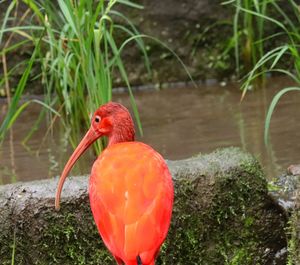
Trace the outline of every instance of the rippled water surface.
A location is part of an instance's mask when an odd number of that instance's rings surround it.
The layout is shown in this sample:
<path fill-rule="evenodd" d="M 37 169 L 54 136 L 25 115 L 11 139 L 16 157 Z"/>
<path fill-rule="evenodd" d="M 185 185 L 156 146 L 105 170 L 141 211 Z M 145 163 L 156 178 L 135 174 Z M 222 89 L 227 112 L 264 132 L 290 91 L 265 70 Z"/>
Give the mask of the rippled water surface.
<path fill-rule="evenodd" d="M 300 145 L 299 138 L 300 124 L 299 111 L 300 93 L 293 92 L 284 96 L 276 109 L 271 122 L 271 142 L 269 151 L 265 148 L 263 138 L 265 114 L 272 98 L 278 90 L 291 84 L 279 77 L 268 81 L 267 88 L 248 93 L 243 103 L 239 104 L 241 93 L 236 84 L 229 84 L 222 86 L 216 84 L 204 85 L 197 88 L 171 88 L 160 91 L 149 90 L 136 92 L 135 96 L 139 109 L 144 131 L 144 136 L 137 139 L 151 145 L 167 159 L 182 159 L 198 153 L 207 153 L 221 147 L 238 146 L 254 154 L 261 162 L 269 178 L 273 177 L 281 173 L 289 164 L 300 163 Z M 36 120 L 41 109 L 39 105 L 31 105 L 20 117 L 6 138 L 3 145 L 0 149 L 0 184 L 22 181 L 55 177 L 59 174 L 72 150 L 67 140 L 60 131 L 59 126 L 55 127 L 53 134 L 49 133 L 45 136 L 48 126 L 46 122 L 37 130 L 27 144 L 23 146 L 22 141 Z M 86 154 L 72 172 L 76 174 L 88 173 L 95 158 L 91 152 Z M 130 106 L 127 94 L 114 94 L 114 100 Z M 0 103 L 0 120 L 4 117 L 7 107 L 3 99 Z"/>

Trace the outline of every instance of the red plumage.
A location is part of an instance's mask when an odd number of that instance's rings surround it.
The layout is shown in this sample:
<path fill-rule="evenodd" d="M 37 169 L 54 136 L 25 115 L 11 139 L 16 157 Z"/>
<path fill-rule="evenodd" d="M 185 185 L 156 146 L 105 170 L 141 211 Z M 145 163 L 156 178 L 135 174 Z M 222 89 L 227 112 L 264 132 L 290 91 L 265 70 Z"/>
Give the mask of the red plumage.
<path fill-rule="evenodd" d="M 96 225 L 105 244 L 116 260 L 118 264 L 137 265 L 139 258 L 143 265 L 153 265 L 160 248 L 167 234 L 171 219 L 174 193 L 171 175 L 163 158 L 149 146 L 140 142 L 134 142 L 134 129 L 132 120 L 126 108 L 117 103 L 108 103 L 97 110 L 94 115 L 90 129 L 74 152 L 66 165 L 61 177 L 58 187 L 56 201 L 56 208 L 59 208 L 59 198 L 65 178 L 73 165 L 86 148 L 98 138 L 104 135 L 109 137 L 109 145 L 94 163 L 90 177 L 89 188 L 90 204 Z"/>

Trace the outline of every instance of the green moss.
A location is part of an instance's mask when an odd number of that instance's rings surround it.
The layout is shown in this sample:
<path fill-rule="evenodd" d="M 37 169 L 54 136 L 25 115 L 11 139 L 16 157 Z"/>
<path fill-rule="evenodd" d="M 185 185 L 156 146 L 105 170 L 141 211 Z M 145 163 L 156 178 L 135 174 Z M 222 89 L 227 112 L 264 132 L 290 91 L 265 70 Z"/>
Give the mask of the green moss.
<path fill-rule="evenodd" d="M 25 226 L 16 228 L 16 243 L 15 264 L 23 264 L 46 265 L 58 264 L 75 265 L 112 264 L 113 259 L 104 246 L 92 218 L 88 204 L 73 211 L 69 207 L 54 215 L 53 212 L 44 212 L 42 216 L 37 216 L 42 223 L 49 225 L 35 228 L 40 231 L 39 238 L 34 242 L 28 241 L 27 238 L 30 237 L 27 233 L 27 224 L 22 224 Z M 8 259 L 0 264 L 11 264 Z M 80 219 L 85 216 L 85 221 Z M 78 224 L 84 224 L 84 226 Z"/>
<path fill-rule="evenodd" d="M 217 175 L 213 184 L 214 196 L 210 198 L 202 196 L 202 200 L 208 200 L 202 204 L 195 198 L 201 194 L 197 190 L 197 185 L 202 182 L 197 178 L 180 180 L 178 184 L 181 188 L 177 190 L 174 215 L 175 220 L 172 224 L 169 236 L 163 248 L 160 256 L 158 260 L 158 264 L 248 264 L 266 264 L 266 258 L 264 252 L 265 239 L 263 234 L 259 234 L 258 227 L 262 221 L 264 202 L 261 195 L 267 193 L 267 184 L 260 166 L 254 158 L 250 157 L 236 157 L 242 162 L 239 167 L 232 168 L 227 173 L 222 172 Z M 210 170 L 215 171 L 216 168 L 221 168 L 218 160 L 215 159 L 210 161 Z M 213 156 L 220 156 L 224 157 L 224 151 L 221 150 Z M 203 182 L 206 177 L 203 174 Z M 229 153 L 232 155 L 233 148 Z"/>
<path fill-rule="evenodd" d="M 299 208 L 296 208 L 290 218 L 289 222 L 289 226 L 287 231 L 289 236 L 288 245 L 288 265 L 293 265 L 300 264 L 300 212 Z"/>
<path fill-rule="evenodd" d="M 44 236 L 42 250 L 43 253 L 49 253 L 49 259 L 46 264 L 50 264 L 54 261 L 58 261 L 58 264 L 109 264 L 112 262 L 112 258 L 104 246 L 101 240 L 97 230 L 93 222 L 91 214 L 89 218 L 85 220 L 85 227 L 78 227 L 78 221 L 76 215 L 72 213 L 65 213 L 64 215 L 60 215 L 56 220 L 52 220 L 51 223 L 58 224 L 45 231 Z M 63 216 L 65 226 L 60 222 L 61 216 Z M 64 257 L 59 255 L 64 252 Z M 63 246 L 63 251 L 59 248 Z M 44 264 L 40 262 L 36 264 Z"/>

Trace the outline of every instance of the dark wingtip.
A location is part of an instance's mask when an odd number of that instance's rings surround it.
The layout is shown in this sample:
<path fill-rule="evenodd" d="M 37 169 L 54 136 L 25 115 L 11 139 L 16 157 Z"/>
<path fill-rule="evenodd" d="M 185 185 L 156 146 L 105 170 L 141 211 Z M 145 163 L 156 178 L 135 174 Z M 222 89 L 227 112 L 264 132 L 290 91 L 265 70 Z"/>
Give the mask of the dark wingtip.
<path fill-rule="evenodd" d="M 136 258 L 137 262 L 137 265 L 143 265 L 142 262 L 140 255 L 139 254 Z"/>

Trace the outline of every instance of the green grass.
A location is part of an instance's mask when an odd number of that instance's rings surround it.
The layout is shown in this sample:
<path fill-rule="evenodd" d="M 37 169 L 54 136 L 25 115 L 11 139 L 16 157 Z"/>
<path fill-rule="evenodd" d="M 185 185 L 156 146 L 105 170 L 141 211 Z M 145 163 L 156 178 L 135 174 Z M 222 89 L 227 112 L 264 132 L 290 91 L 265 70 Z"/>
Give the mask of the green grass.
<path fill-rule="evenodd" d="M 242 86 L 242 100 L 251 87 L 253 82 L 264 77 L 266 73 L 278 73 L 286 75 L 296 82 L 296 86 L 283 88 L 274 97 L 269 107 L 266 117 L 264 138 L 267 145 L 271 118 L 277 103 L 284 94 L 294 91 L 300 91 L 300 57 L 299 53 L 300 31 L 299 25 L 300 19 L 299 7 L 294 0 L 287 0 L 284 6 L 280 5 L 279 1 L 273 0 L 261 1 L 233 0 L 226 3 L 235 3 L 236 11 L 234 26 L 234 30 L 236 37 L 241 36 L 238 30 L 238 26 L 240 19 L 240 13 L 242 13 L 244 18 L 243 31 L 247 32 L 248 39 L 246 43 L 250 42 L 252 44 L 245 47 L 254 47 L 249 49 L 249 53 L 252 59 L 252 70 L 246 75 L 245 80 Z M 239 67 L 239 56 L 238 47 L 246 44 L 237 39 L 236 52 L 238 69 Z M 272 44 L 280 42 L 274 48 L 274 44 L 271 49 L 267 50 L 264 47 L 267 42 Z M 273 28 L 276 33 L 266 34 L 266 25 Z M 288 14 L 283 8 L 288 5 L 293 12 Z M 285 67 L 285 62 L 291 62 L 292 67 L 288 68 Z M 273 12 L 272 16 L 267 14 Z M 256 35 L 256 39 L 252 38 Z M 257 32 L 257 34 L 252 33 Z"/>
<path fill-rule="evenodd" d="M 11 265 L 14 265 L 15 263 L 15 259 L 16 245 L 16 231 L 14 231 L 14 234 L 12 248 L 12 252 L 11 261 Z"/>
<path fill-rule="evenodd" d="M 236 65 L 236 72 L 238 77 L 240 77 L 242 73 L 247 72 L 258 62 L 259 58 L 263 55 L 264 51 L 264 43 L 260 41 L 263 37 L 264 33 L 264 20 L 261 16 L 256 16 L 251 12 L 256 12 L 265 15 L 267 11 L 267 7 L 269 0 L 230 0 L 222 3 L 224 5 L 232 5 L 235 9 L 235 13 L 233 19 L 233 34 L 232 41 L 234 44 L 235 55 Z M 244 12 L 244 10 L 249 10 L 249 12 Z"/>
<path fill-rule="evenodd" d="M 101 0 L 96 2 L 88 0 L 77 1 L 65 0 L 58 0 L 57 5 L 50 0 L 42 1 L 36 1 L 24 0 L 32 16 L 30 20 L 32 24 L 8 26 L 8 22 L 13 19 L 13 13 L 17 6 L 17 1 L 12 1 L 3 20 L 0 35 L 0 44 L 4 34 L 18 34 L 26 39 L 12 45 L 7 45 L 0 54 L 8 54 L 15 51 L 26 43 L 31 42 L 34 48 L 31 58 L 28 60 L 26 68 L 11 100 L 8 113 L 0 128 L 0 139 L 3 139 L 5 134 L 22 111 L 32 102 L 39 103 L 49 111 L 40 113 L 43 118 L 46 113 L 48 121 L 53 121 L 58 115 L 65 129 L 72 128 L 72 132 L 70 140 L 73 145 L 77 143 L 83 129 L 89 127 L 89 116 L 101 105 L 112 100 L 113 74 L 119 75 L 127 86 L 132 107 L 140 133 L 142 133 L 142 127 L 124 63 L 121 57 L 121 50 L 129 40 L 136 43 L 143 56 L 146 68 L 150 74 L 150 66 L 143 40 L 135 26 L 125 15 L 114 9 L 117 4 L 140 9 L 143 7 L 128 0 L 111 0 L 107 1 Z M 32 79 L 33 64 L 40 64 L 42 73 L 33 78 L 40 78 L 44 86 L 44 101 L 28 101 L 20 106 L 20 100 L 30 79 Z M 122 43 L 116 43 L 116 38 L 120 35 L 124 36 Z M 2 83 L 10 77 L 8 72 L 3 78 Z M 32 130 L 29 135 L 33 134 Z"/>
<path fill-rule="evenodd" d="M 113 84 L 112 75 L 113 71 L 118 71 L 123 81 L 127 86 L 133 110 L 141 134 L 142 130 L 137 108 L 129 82 L 127 73 L 117 45 L 115 41 L 115 35 L 126 33 L 128 38 L 139 35 L 138 31 L 129 20 L 125 16 L 118 12 L 113 10 L 114 6 L 119 3 L 137 8 L 143 8 L 140 6 L 132 3 L 126 0 L 119 1 L 113 0 L 106 2 L 102 0 L 98 2 L 96 6 L 89 0 L 77 2 L 68 0 L 64 1 L 60 0 L 58 2 L 60 11 L 57 15 L 57 7 L 50 1 L 45 1 L 43 4 L 47 13 L 43 22 L 46 28 L 46 36 L 45 41 L 48 46 L 48 53 L 42 57 L 42 68 L 43 80 L 46 88 L 45 95 L 46 102 L 50 107 L 58 102 L 63 116 L 62 122 L 66 128 L 72 128 L 72 135 L 80 135 L 82 127 L 89 128 L 89 116 L 101 105 L 112 100 L 112 88 Z M 149 63 L 142 39 L 136 37 L 136 42 L 144 55 L 147 68 L 149 69 Z M 114 23 L 112 15 L 122 17 L 127 24 L 128 28 Z M 53 93 L 58 96 L 54 99 L 52 97 Z M 78 141 L 75 136 L 73 144 Z"/>
<path fill-rule="evenodd" d="M 37 55 L 37 51 L 40 47 L 41 38 L 37 43 L 30 59 L 27 64 L 27 66 L 18 84 L 15 92 L 11 102 L 9 108 L 8 112 L 3 121 L 0 128 L 0 135 L 4 135 L 5 132 L 10 129 L 13 124 L 18 117 L 27 106 L 32 103 L 36 103 L 39 104 L 48 109 L 57 115 L 60 115 L 56 111 L 47 105 L 43 102 L 35 99 L 26 101 L 26 102 L 21 105 L 19 105 L 21 97 L 22 96 L 29 77 L 30 72 Z"/>
<path fill-rule="evenodd" d="M 12 25 L 7 23 L 13 20 L 12 14 L 17 7 L 17 0 L 11 3 L 2 22 L 0 33 L 0 44 L 4 34 L 18 34 L 24 38 L 19 42 L 12 44 L 8 43 L 0 53 L 4 54 L 14 52 L 25 44 L 32 43 L 34 49 L 31 57 L 26 64 L 26 68 L 12 98 L 7 115 L 0 128 L 0 141 L 4 139 L 5 134 L 25 108 L 32 102 L 40 104 L 44 109 L 41 113 L 36 123 L 25 138 L 24 143 L 33 135 L 41 120 L 48 119 L 51 129 L 55 120 L 59 119 L 64 128 L 66 133 L 70 133 L 69 139 L 72 145 L 76 146 L 83 131 L 89 127 L 91 114 L 101 105 L 112 100 L 112 90 L 114 83 L 113 76 L 119 76 L 128 89 L 128 93 L 138 129 L 142 135 L 142 127 L 139 114 L 122 55 L 123 50 L 131 43 L 135 43 L 140 51 L 141 59 L 150 77 L 151 69 L 144 42 L 145 39 L 156 42 L 174 55 L 192 80 L 187 68 L 178 56 L 166 45 L 157 39 L 140 33 L 127 16 L 114 7 L 118 5 L 124 5 L 131 8 L 142 9 L 143 7 L 128 0 L 101 0 L 97 1 L 85 0 L 78 1 L 68 0 L 58 0 L 56 5 L 52 0 L 40 1 L 23 0 L 27 5 L 31 15 L 29 23 L 22 25 L 16 22 Z M 40 101 L 35 100 L 26 102 L 20 106 L 20 100 L 28 83 L 33 79 L 39 78 L 42 82 L 44 90 L 44 99 Z M 32 77 L 33 67 L 36 63 L 41 67 L 41 73 L 36 76 Z M 1 81 L 9 80 L 10 76 L 14 69 L 10 69 Z M 99 142 L 97 148 L 98 152 L 104 147 L 105 142 Z"/>

